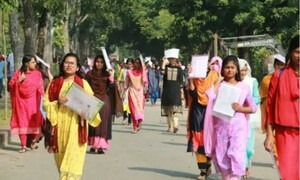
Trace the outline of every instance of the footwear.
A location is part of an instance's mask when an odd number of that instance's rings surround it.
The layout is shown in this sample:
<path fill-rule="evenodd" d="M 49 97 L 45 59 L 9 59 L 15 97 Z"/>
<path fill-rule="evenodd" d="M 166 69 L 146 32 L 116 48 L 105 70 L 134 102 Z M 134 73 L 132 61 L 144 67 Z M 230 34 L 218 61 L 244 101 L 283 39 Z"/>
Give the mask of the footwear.
<path fill-rule="evenodd" d="M 135 129 L 130 133 L 135 134 L 137 133 L 137 130 Z"/>
<path fill-rule="evenodd" d="M 141 123 L 139 123 L 137 128 L 136 131 L 140 131 L 142 128 Z"/>
<path fill-rule="evenodd" d="M 176 126 L 175 128 L 174 126 L 173 133 L 177 133 L 178 129 L 179 130 Z"/>
<path fill-rule="evenodd" d="M 122 125 L 128 125 L 128 121 L 129 120 L 125 119 L 122 121 Z"/>
<path fill-rule="evenodd" d="M 200 174 L 197 178 L 197 180 L 205 180 L 207 176 L 207 173 L 203 171 L 202 170 Z"/>
<path fill-rule="evenodd" d="M 102 148 L 99 148 L 98 150 L 98 154 L 105 154 L 105 153 Z"/>
<path fill-rule="evenodd" d="M 27 151 L 25 146 L 23 147 L 19 150 L 19 153 L 25 153 Z"/>
<path fill-rule="evenodd" d="M 170 127 L 165 131 L 167 132 L 171 132 L 171 127 Z"/>
<path fill-rule="evenodd" d="M 93 149 L 91 146 L 90 150 L 90 153 L 94 153 L 96 151 L 94 147 Z"/>
<path fill-rule="evenodd" d="M 34 142 L 31 142 L 30 148 L 33 149 L 38 149 L 38 143 L 36 141 L 32 141 Z"/>
<path fill-rule="evenodd" d="M 244 176 L 242 177 L 245 179 L 249 179 L 250 175 L 250 172 L 248 168 L 246 168 L 246 172 Z"/>

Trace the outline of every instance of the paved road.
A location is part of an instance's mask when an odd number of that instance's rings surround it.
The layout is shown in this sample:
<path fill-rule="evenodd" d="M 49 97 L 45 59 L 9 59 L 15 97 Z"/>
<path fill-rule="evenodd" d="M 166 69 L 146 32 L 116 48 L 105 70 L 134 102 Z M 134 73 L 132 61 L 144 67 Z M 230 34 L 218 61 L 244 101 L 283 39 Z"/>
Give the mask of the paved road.
<path fill-rule="evenodd" d="M 151 107 L 147 102 L 146 106 L 145 121 L 143 124 L 143 129 L 137 134 L 131 134 L 132 127 L 121 125 L 121 119 L 117 119 L 113 127 L 113 139 L 111 142 L 111 149 L 103 155 L 93 154 L 87 153 L 82 180 L 100 180 L 98 179 L 111 180 L 127 179 L 134 180 L 174 180 L 195 179 L 199 173 L 194 156 L 190 153 L 186 153 L 185 119 L 187 111 L 180 118 L 180 131 L 176 134 L 164 132 L 167 128 L 164 118 L 160 117 L 160 106 Z M 24 154 L 18 154 L 18 145 L 11 145 L 5 149 L 0 149 L 0 180 L 53 180 L 58 179 L 58 175 L 52 154 L 48 154 L 42 147 L 33 151 L 29 151 Z M 256 141 L 256 151 L 253 160 L 250 180 L 256 180 L 260 179 L 269 180 L 273 180 L 277 179 L 276 170 L 272 168 L 271 158 L 269 154 L 265 152 L 262 145 L 264 136 L 257 132 Z M 221 179 L 217 174 L 212 174 L 209 179 Z M 19 142 L 18 138 L 14 137 L 13 142 Z"/>

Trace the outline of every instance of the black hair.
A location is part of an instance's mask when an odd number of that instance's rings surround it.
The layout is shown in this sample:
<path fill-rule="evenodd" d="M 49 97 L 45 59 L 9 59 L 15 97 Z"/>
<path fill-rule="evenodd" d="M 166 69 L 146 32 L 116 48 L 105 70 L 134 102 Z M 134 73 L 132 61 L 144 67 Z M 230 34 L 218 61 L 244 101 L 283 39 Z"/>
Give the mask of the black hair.
<path fill-rule="evenodd" d="M 286 64 L 288 64 L 287 61 L 288 63 L 291 59 L 291 55 L 294 50 L 295 49 L 299 47 L 299 35 L 294 36 L 291 40 L 290 43 L 288 50 L 288 52 L 286 56 Z"/>
<path fill-rule="evenodd" d="M 36 57 L 35 59 L 35 56 L 31 55 L 24 55 L 22 61 L 22 65 L 20 69 L 21 72 L 23 73 L 27 71 L 27 67 L 26 62 L 27 64 L 30 60 L 31 62 L 32 57 L 37 63 Z"/>
<path fill-rule="evenodd" d="M 104 64 L 103 69 L 105 72 L 107 68 L 106 62 L 105 64 L 104 56 L 102 55 L 98 55 L 94 58 L 93 69 L 96 68 L 96 60 L 98 59 L 102 59 Z"/>
<path fill-rule="evenodd" d="M 239 62 L 237 57 L 233 55 L 228 55 L 230 56 L 226 56 L 223 60 L 222 64 L 221 75 L 224 76 L 224 73 L 223 72 L 225 67 L 229 62 L 233 62 L 236 66 L 237 68 L 237 72 L 235 76 L 235 80 L 237 81 L 241 81 L 241 75 L 240 71 Z"/>
<path fill-rule="evenodd" d="M 79 57 L 78 58 L 77 54 L 73 53 L 67 53 L 63 58 L 61 62 L 60 61 L 59 76 L 63 76 L 65 75 L 64 68 L 64 63 L 68 56 L 69 57 L 74 57 L 76 59 L 76 63 L 78 70 L 77 72 L 76 70 L 76 74 L 81 78 L 85 77 L 84 76 L 80 70 L 81 68 Z"/>
<path fill-rule="evenodd" d="M 126 64 L 128 64 L 130 61 L 133 65 L 134 59 L 133 58 L 129 58 L 126 60 Z"/>

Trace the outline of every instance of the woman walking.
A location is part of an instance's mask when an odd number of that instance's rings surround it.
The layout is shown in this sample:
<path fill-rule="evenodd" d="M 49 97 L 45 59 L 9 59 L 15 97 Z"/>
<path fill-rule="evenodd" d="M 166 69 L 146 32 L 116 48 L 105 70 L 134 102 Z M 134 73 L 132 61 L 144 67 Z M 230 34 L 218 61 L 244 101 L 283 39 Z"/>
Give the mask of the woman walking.
<path fill-rule="evenodd" d="M 177 66 L 176 62 L 179 56 L 179 49 L 170 49 L 165 51 L 165 57 L 168 59 L 164 59 L 162 63 L 163 86 L 163 90 L 161 100 L 161 116 L 166 116 L 167 118 L 168 127 L 167 132 L 171 132 L 173 127 L 173 133 L 175 133 L 179 130 L 178 117 L 175 115 L 178 113 L 182 114 L 182 100 L 184 99 L 183 84 L 183 75 L 182 68 Z"/>
<path fill-rule="evenodd" d="M 246 179 L 250 176 L 250 172 L 251 160 L 254 154 L 255 140 L 255 129 L 259 127 L 261 122 L 261 117 L 260 108 L 258 108 L 256 112 L 252 114 L 250 114 L 250 120 L 249 124 L 250 130 L 249 128 L 250 133 L 249 137 L 247 141 L 246 154 L 246 173 L 244 176 L 245 180 Z M 246 60 L 242 59 L 239 59 L 239 63 L 241 75 L 241 81 L 245 83 L 250 87 L 250 91 L 257 107 L 260 104 L 261 100 L 259 92 L 258 83 L 256 79 L 251 76 L 251 68 L 249 64 Z"/>
<path fill-rule="evenodd" d="M 64 105 L 68 100 L 65 94 L 73 83 L 75 83 L 82 87 L 87 93 L 93 95 L 93 91 L 87 82 L 81 77 L 79 59 L 77 55 L 73 53 L 67 53 L 64 57 L 60 65 L 60 72 L 57 78 L 53 79 L 45 94 L 44 105 L 48 118 L 51 123 L 53 129 L 52 132 L 52 136 L 50 146 L 48 150 L 50 152 L 54 152 L 54 156 L 57 168 L 59 172 L 59 180 L 78 180 L 81 178 L 82 174 L 85 157 L 87 146 L 87 129 L 88 131 L 87 121 L 84 116 L 84 112 L 80 115 L 71 109 Z M 98 114 L 93 121 L 92 127 L 98 126 L 101 120 Z"/>
<path fill-rule="evenodd" d="M 21 146 L 20 153 L 25 153 L 26 151 L 27 138 L 29 135 L 32 142 L 28 142 L 33 150 L 34 149 L 38 148 L 37 142 L 41 131 L 41 127 L 43 119 L 40 109 L 40 104 L 41 98 L 44 94 L 43 82 L 41 73 L 36 69 L 37 62 L 34 56 L 30 55 L 25 55 L 22 60 L 22 65 L 20 69 L 14 73 L 12 78 L 9 83 L 9 87 L 10 91 L 12 107 L 12 114 L 10 126 L 11 126 L 11 133 L 19 135 Z"/>
<path fill-rule="evenodd" d="M 144 67 L 142 67 L 141 59 L 137 57 L 134 61 L 133 68 L 127 71 L 126 77 L 125 92 L 128 88 L 128 98 L 129 106 L 132 118 L 133 125 L 133 129 L 132 133 L 137 133 L 140 129 L 141 131 L 141 123 L 143 122 L 144 118 L 144 110 L 145 104 L 144 87 L 148 86 L 147 78 L 145 73 L 144 71 Z"/>
<path fill-rule="evenodd" d="M 210 63 L 210 70 L 208 73 L 206 78 L 194 78 L 189 79 L 189 111 L 187 125 L 187 131 L 188 143 L 187 152 L 194 152 L 196 155 L 197 164 L 200 171 L 200 175 L 198 177 L 199 180 L 204 179 L 211 174 L 211 158 L 206 156 L 204 142 L 204 129 L 206 110 L 208 102 L 208 99 L 206 95 L 206 91 L 218 80 L 221 67 L 222 63 L 222 59 L 219 57 L 213 57 Z M 190 68 L 188 71 L 191 72 Z"/>
<path fill-rule="evenodd" d="M 256 112 L 256 106 L 251 94 L 250 89 L 247 84 L 241 82 L 240 70 L 238 60 L 235 56 L 228 56 L 223 59 L 221 74 L 224 78 L 224 79 L 220 84 L 216 84 L 214 89 L 212 88 L 207 92 L 209 99 L 215 99 L 218 95 L 219 87 L 222 87 L 224 83 L 226 83 L 237 88 L 241 88 L 241 94 L 238 101 L 231 104 L 231 108 L 235 111 L 234 115 L 229 120 L 214 116 L 213 115 L 214 129 L 214 149 L 211 156 L 215 166 L 216 171 L 221 173 L 223 180 L 239 180 L 245 173 L 246 158 L 245 154 L 246 150 L 246 145 L 248 134 L 248 123 L 247 114 Z"/>
<path fill-rule="evenodd" d="M 112 70 L 107 71 L 107 67 L 105 63 L 104 58 L 101 54 L 95 57 L 94 62 L 93 69 L 86 74 L 85 77 L 92 89 L 94 93 L 94 95 L 105 103 L 100 112 L 100 116 L 102 121 L 100 125 L 96 127 L 89 126 L 89 143 L 88 143 L 91 147 L 90 152 L 98 151 L 99 154 L 104 154 L 104 150 L 109 150 L 109 140 L 113 137 L 111 132 L 112 128 L 112 121 L 111 104 L 110 99 L 108 95 L 109 87 L 114 85 L 114 78 Z"/>
<path fill-rule="evenodd" d="M 282 180 L 297 180 L 300 178 L 299 171 L 299 64 L 300 60 L 299 35 L 293 37 L 290 43 L 286 57 L 286 64 L 285 68 L 276 70 L 271 79 L 268 95 L 267 120 L 268 126 L 266 139 L 264 145 L 267 151 L 273 151 L 272 147 L 275 139 L 277 151 L 280 175 Z M 275 137 L 273 136 L 275 131 Z"/>

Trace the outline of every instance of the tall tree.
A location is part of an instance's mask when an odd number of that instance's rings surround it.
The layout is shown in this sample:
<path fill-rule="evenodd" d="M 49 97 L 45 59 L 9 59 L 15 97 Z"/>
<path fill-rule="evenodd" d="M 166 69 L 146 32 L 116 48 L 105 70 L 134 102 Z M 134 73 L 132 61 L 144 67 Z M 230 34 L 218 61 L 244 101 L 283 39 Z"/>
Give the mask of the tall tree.
<path fill-rule="evenodd" d="M 32 54 L 32 55 L 36 53 L 35 43 L 36 35 L 36 22 L 34 14 L 34 9 L 31 0 L 22 0 L 23 11 L 24 19 L 24 33 L 25 39 L 24 50 L 24 54 Z"/>

